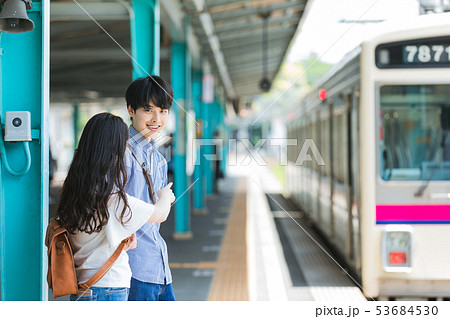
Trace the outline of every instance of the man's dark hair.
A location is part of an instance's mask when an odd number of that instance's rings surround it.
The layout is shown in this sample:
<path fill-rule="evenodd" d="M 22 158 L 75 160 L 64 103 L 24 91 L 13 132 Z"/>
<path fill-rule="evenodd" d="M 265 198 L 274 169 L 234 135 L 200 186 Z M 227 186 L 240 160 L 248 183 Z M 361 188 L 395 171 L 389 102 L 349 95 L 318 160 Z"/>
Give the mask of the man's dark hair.
<path fill-rule="evenodd" d="M 140 108 L 148 109 L 150 106 L 149 102 L 152 102 L 154 105 L 163 109 L 169 109 L 172 107 L 173 97 L 173 91 L 171 86 L 164 80 L 161 77 L 154 75 L 143 78 L 140 78 L 132 82 L 128 88 L 125 95 L 127 106 L 130 106 L 136 112 Z"/>

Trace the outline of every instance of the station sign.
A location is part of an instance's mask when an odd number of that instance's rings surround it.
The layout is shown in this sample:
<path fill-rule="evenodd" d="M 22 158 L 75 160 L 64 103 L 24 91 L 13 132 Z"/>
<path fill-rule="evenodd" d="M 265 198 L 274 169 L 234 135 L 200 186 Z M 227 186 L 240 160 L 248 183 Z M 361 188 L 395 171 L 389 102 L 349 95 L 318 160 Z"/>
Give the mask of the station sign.
<path fill-rule="evenodd" d="M 426 38 L 390 43 L 381 44 L 377 46 L 375 54 L 376 64 L 378 68 L 435 68 L 450 67 L 450 37 L 439 37 L 437 38 Z"/>
<path fill-rule="evenodd" d="M 202 80 L 202 102 L 205 103 L 209 104 L 214 102 L 214 76 L 211 74 L 204 74 Z"/>

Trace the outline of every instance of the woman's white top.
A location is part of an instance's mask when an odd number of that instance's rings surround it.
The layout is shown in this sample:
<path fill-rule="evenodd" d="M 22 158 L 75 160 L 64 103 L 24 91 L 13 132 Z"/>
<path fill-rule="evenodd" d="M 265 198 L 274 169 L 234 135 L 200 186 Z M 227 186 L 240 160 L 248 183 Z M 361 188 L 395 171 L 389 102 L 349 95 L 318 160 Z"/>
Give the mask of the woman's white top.
<path fill-rule="evenodd" d="M 128 204 L 131 210 L 131 219 L 122 226 L 120 219 L 124 204 L 117 193 L 111 195 L 108 206 L 109 218 L 107 223 L 100 232 L 95 232 L 91 234 L 84 232 L 78 232 L 69 236 L 74 255 L 74 260 L 77 278 L 79 284 L 85 283 L 95 274 L 112 255 L 122 240 L 130 236 L 144 225 L 154 212 L 154 206 L 134 197 L 127 195 Z M 123 250 L 120 256 L 110 269 L 93 287 L 130 287 L 131 271 L 128 261 L 128 254 Z M 127 209 L 124 220 L 128 220 L 130 211 Z"/>

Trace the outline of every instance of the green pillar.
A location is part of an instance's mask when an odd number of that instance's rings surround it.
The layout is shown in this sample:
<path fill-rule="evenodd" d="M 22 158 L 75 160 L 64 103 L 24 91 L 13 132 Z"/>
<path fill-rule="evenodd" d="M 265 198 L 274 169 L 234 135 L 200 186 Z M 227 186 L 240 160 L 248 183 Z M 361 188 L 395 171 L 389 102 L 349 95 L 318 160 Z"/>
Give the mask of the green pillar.
<path fill-rule="evenodd" d="M 218 98 L 217 93 L 214 96 L 214 101 L 209 105 L 208 109 L 208 115 L 209 121 L 208 125 L 209 127 L 208 133 L 211 139 L 218 138 L 216 132 L 218 129 L 219 120 L 218 113 L 219 115 L 218 106 Z M 216 181 L 215 161 L 209 161 L 209 171 L 207 177 L 207 194 L 209 195 L 214 194 L 214 185 Z M 212 147 L 211 147 L 209 153 L 219 156 L 219 152 Z"/>
<path fill-rule="evenodd" d="M 47 300 L 48 290 L 46 282 L 47 260 L 47 250 L 44 244 L 46 227 L 48 223 L 49 151 L 48 142 L 49 74 L 49 44 L 50 4 L 49 0 L 40 2 L 33 2 L 33 9 L 27 11 L 29 17 L 35 24 L 34 30 L 24 33 L 0 33 L 0 71 L 1 75 L 0 96 L 0 117 L 3 125 L 5 120 L 5 111 L 29 111 L 31 116 L 32 141 L 28 142 L 31 162 L 30 168 L 23 176 L 13 176 L 6 169 L 5 159 L 1 160 L 0 177 L 0 241 L 0 272 L 0 300 Z M 24 142 L 4 142 L 7 161 L 12 170 L 19 171 L 25 166 Z"/>
<path fill-rule="evenodd" d="M 224 120 L 226 105 L 225 106 L 226 101 L 221 101 L 220 105 L 219 106 L 219 124 L 221 133 L 221 137 L 223 140 L 223 146 L 221 164 L 221 170 L 225 176 L 226 171 L 227 161 L 229 149 L 229 145 L 228 140 L 229 136 L 228 133 L 228 129 L 226 125 Z"/>
<path fill-rule="evenodd" d="M 77 149 L 78 145 L 78 141 L 80 132 L 79 121 L 79 105 L 75 103 L 73 106 L 73 122 L 74 140 L 74 149 Z"/>
<path fill-rule="evenodd" d="M 150 75 L 159 75 L 160 71 L 160 7 L 159 0 L 132 0 L 132 6 L 134 14 L 130 20 L 132 60 L 133 72 L 133 80 Z"/>
<path fill-rule="evenodd" d="M 176 123 L 176 130 L 174 131 L 173 156 L 174 178 L 174 193 L 176 198 L 175 207 L 175 228 L 174 239 L 188 239 L 192 237 L 190 229 L 190 197 L 188 179 L 186 171 L 186 147 L 187 143 L 186 118 L 189 106 L 188 99 L 190 95 L 188 93 L 189 83 L 191 80 L 189 56 L 186 43 L 176 43 L 172 44 L 171 71 L 172 86 L 174 91 L 174 103 L 173 110 Z"/>
<path fill-rule="evenodd" d="M 205 161 L 203 167 L 203 171 L 205 176 L 206 184 L 206 194 L 209 195 L 213 194 L 213 190 L 214 186 L 213 184 L 214 172 L 213 168 L 214 162 L 206 159 L 205 156 L 207 154 L 212 154 L 214 149 L 212 145 L 207 145 L 202 147 L 202 158 L 205 158 Z M 205 103 L 203 108 L 204 112 L 204 139 L 213 139 L 214 127 L 213 118 L 213 114 L 214 102 L 212 103 Z"/>
<path fill-rule="evenodd" d="M 201 147 L 198 142 L 196 145 L 196 164 L 194 170 L 194 181 L 197 181 L 194 186 L 194 203 L 193 207 L 195 213 L 204 214 L 206 213 L 205 201 L 206 189 L 204 174 L 202 166 L 206 164 L 204 156 L 202 156 L 202 152 L 204 147 Z M 203 130 L 204 126 L 204 115 L 202 111 L 202 71 L 194 71 L 193 76 L 193 86 L 192 84 L 193 98 L 194 110 L 196 115 L 197 123 L 197 130 L 196 139 L 202 139 L 204 134 Z"/>

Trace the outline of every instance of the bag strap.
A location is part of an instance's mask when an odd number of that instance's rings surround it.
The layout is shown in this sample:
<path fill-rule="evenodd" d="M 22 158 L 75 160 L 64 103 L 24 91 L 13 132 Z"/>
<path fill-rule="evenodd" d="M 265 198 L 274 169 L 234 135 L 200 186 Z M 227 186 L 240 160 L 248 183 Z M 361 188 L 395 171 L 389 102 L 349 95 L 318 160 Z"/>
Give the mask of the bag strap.
<path fill-rule="evenodd" d="M 90 280 L 84 283 L 79 285 L 82 289 L 86 290 L 88 289 L 101 279 L 109 270 L 113 265 L 115 262 L 119 257 L 126 244 L 129 242 L 129 238 L 123 240 L 112 255 Z"/>
<path fill-rule="evenodd" d="M 99 270 L 95 273 L 93 277 L 83 284 L 79 285 L 84 290 L 88 289 L 101 279 L 109 270 L 113 265 L 119 257 L 126 244 L 128 244 L 131 238 L 126 238 L 121 242 L 112 255 Z M 48 244 L 49 250 L 49 255 L 53 244 L 53 241 L 57 235 L 67 232 L 67 231 L 64 227 L 60 226 L 59 222 L 55 218 L 51 218 L 50 221 L 47 232 L 46 244 Z"/>
<path fill-rule="evenodd" d="M 148 173 L 148 169 L 145 164 L 145 163 L 140 161 L 134 151 L 132 146 L 129 144 L 127 144 L 127 146 L 130 150 L 133 156 L 139 164 L 141 166 L 144 177 L 148 186 L 149 195 L 151 199 L 153 204 L 157 203 L 156 202 L 155 193 L 153 183 L 150 174 Z"/>

